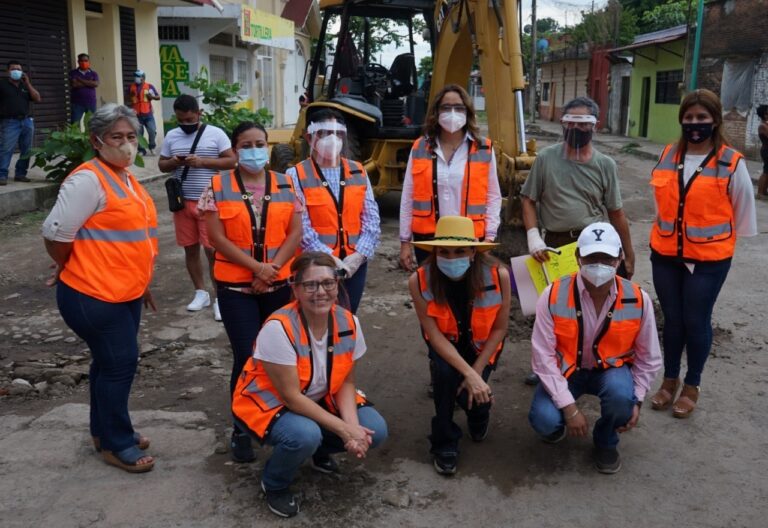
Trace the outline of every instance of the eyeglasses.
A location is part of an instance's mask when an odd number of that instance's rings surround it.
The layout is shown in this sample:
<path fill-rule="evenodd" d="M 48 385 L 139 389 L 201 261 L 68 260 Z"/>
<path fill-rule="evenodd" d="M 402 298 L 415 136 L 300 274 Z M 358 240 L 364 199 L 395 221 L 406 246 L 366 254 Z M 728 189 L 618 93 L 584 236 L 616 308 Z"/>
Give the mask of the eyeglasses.
<path fill-rule="evenodd" d="M 449 112 L 453 111 L 461 113 L 466 113 L 467 109 L 466 105 L 460 104 L 441 104 L 438 108 L 440 112 Z"/>
<path fill-rule="evenodd" d="M 322 287 L 325 292 L 332 292 L 336 290 L 338 285 L 338 281 L 334 279 L 328 279 L 321 281 L 305 281 L 298 284 L 303 288 L 305 292 L 310 293 L 314 293 L 318 291 L 318 287 Z"/>

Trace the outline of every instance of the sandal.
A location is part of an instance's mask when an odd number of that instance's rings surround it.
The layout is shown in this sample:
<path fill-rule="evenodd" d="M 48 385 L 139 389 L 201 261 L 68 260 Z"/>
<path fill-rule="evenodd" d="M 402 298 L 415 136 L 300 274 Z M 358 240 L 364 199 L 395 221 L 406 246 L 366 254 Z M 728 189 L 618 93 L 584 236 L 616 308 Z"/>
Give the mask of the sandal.
<path fill-rule="evenodd" d="M 656 393 L 651 399 L 652 410 L 665 410 L 671 405 L 676 395 L 680 385 L 680 380 L 677 378 L 664 378 L 662 385 Z"/>
<path fill-rule="evenodd" d="M 143 458 L 152 458 L 135 445 L 119 452 L 102 451 L 102 455 L 106 463 L 112 465 L 130 473 L 144 473 L 152 470 L 155 463 L 154 459 L 146 463 L 140 464 L 137 462 Z"/>
<path fill-rule="evenodd" d="M 700 391 L 700 387 L 685 384 L 681 392 L 680 396 L 674 404 L 672 411 L 675 418 L 687 418 L 692 414 L 696 407 Z"/>
<path fill-rule="evenodd" d="M 134 439 L 137 447 L 142 450 L 147 450 L 150 446 L 150 442 L 149 438 L 142 436 L 140 433 L 136 432 L 134 434 Z M 101 452 L 100 438 L 92 435 L 92 441 L 96 452 Z"/>

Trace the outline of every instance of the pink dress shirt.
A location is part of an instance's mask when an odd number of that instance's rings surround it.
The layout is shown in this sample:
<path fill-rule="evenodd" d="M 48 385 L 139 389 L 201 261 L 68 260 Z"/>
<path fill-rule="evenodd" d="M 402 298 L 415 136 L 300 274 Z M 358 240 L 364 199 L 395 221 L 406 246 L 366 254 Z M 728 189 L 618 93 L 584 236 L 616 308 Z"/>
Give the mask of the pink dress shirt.
<path fill-rule="evenodd" d="M 553 320 L 549 310 L 550 285 L 543 292 L 537 302 L 535 322 L 532 337 L 532 369 L 539 377 L 544 388 L 551 397 L 556 407 L 560 409 L 576 401 L 568 388 L 568 381 L 561 373 L 557 363 L 555 348 L 556 344 Z M 640 331 L 635 342 L 635 358 L 631 369 L 634 386 L 634 394 L 638 401 L 642 402 L 662 364 L 661 354 L 652 301 L 647 293 L 643 291 L 643 312 Z M 577 289 L 581 300 L 583 323 L 583 344 L 582 369 L 593 369 L 596 363 L 592 350 L 594 339 L 602 326 L 608 310 L 616 298 L 617 291 L 615 281 L 598 315 L 595 311 L 595 306 L 579 273 L 577 277 Z"/>

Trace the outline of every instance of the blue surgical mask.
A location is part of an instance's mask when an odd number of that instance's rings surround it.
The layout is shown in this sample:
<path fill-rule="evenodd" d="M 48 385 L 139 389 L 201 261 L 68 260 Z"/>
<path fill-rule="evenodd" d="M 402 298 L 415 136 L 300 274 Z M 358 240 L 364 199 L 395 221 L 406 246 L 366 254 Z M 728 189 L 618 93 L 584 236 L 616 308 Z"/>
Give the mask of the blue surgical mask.
<path fill-rule="evenodd" d="M 21 79 L 23 75 L 23 71 L 21 70 L 11 70 L 10 73 L 10 78 L 15 81 L 17 81 Z"/>
<path fill-rule="evenodd" d="M 267 163 L 269 158 L 267 147 L 254 147 L 252 148 L 243 148 L 238 150 L 239 164 L 240 165 L 252 171 L 257 172 L 261 171 Z"/>
<path fill-rule="evenodd" d="M 467 272 L 470 267 L 471 262 L 469 256 L 450 259 L 448 258 L 437 256 L 437 266 L 441 272 L 447 276 L 448 278 L 456 280 L 462 278 Z"/>

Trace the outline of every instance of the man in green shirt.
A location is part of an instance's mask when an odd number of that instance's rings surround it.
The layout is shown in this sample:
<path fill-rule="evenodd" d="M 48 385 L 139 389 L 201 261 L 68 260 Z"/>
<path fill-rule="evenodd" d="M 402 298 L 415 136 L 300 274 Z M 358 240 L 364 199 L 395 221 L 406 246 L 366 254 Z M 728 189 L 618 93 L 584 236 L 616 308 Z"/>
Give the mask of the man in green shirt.
<path fill-rule="evenodd" d="M 539 152 L 521 191 L 523 220 L 527 231 L 529 253 L 538 261 L 543 262 L 549 259 L 545 247 L 557 247 L 576 241 L 582 229 L 594 222 L 609 221 L 619 234 L 624 252 L 624 260 L 619 269 L 619 275 L 629 279 L 633 276 L 635 259 L 627 220 L 623 211 L 616 165 L 615 161 L 596 150 L 591 140 L 599 112 L 597 104 L 589 97 L 576 97 L 564 106 L 562 120 L 564 140 Z M 537 379 L 533 373 L 525 379 L 527 384 L 537 384 Z"/>

